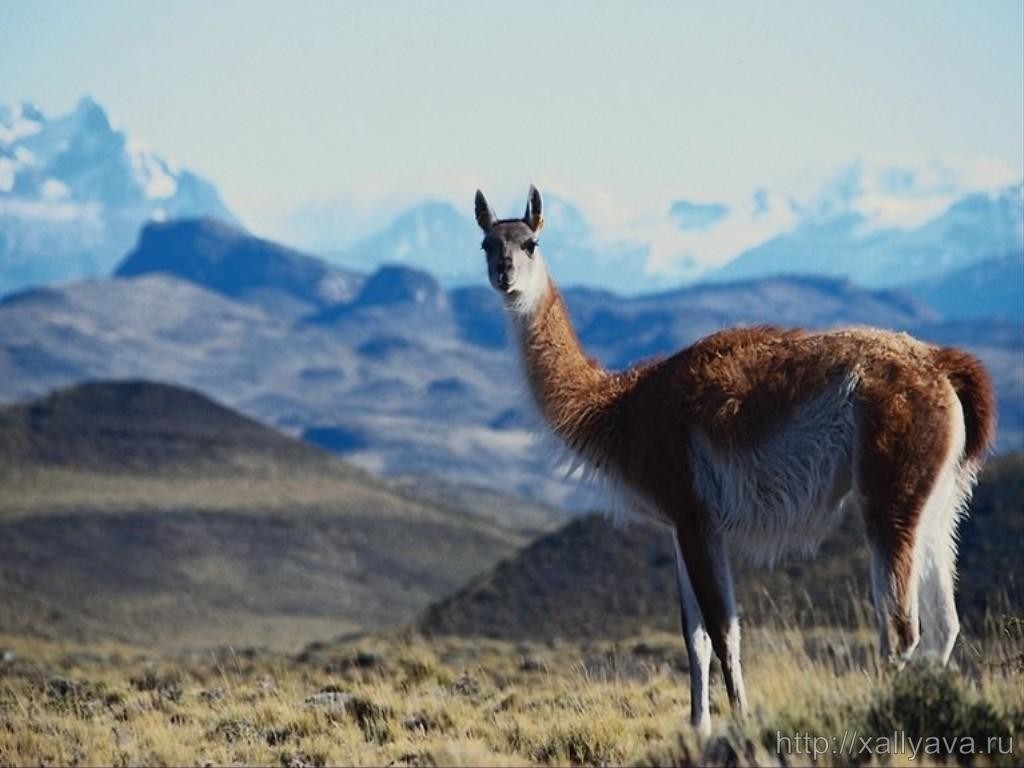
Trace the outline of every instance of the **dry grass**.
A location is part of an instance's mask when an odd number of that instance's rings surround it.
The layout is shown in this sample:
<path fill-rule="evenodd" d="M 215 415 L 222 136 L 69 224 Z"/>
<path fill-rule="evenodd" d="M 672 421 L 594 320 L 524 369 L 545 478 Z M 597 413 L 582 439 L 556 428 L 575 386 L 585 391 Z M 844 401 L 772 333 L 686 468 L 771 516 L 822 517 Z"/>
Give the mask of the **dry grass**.
<path fill-rule="evenodd" d="M 674 636 L 656 635 L 618 644 L 538 645 L 389 635 L 315 646 L 296 656 L 229 650 L 189 655 L 153 656 L 130 647 L 100 646 L 86 648 L 7 637 L 0 640 L 16 657 L 0 666 L 0 764 L 317 765 L 728 764 L 777 764 L 776 734 L 841 736 L 846 729 L 920 728 L 920 713 L 946 720 L 924 724 L 956 734 L 1013 736 L 1015 754 L 975 758 L 975 764 L 1019 764 L 1024 756 L 1019 740 L 1024 723 L 1024 632 L 1018 619 L 991 624 L 985 637 L 960 644 L 957 671 L 946 675 L 916 669 L 896 675 L 875 665 L 871 633 L 820 629 L 802 635 L 790 627 L 751 630 L 745 640 L 751 712 L 742 722 L 729 716 L 720 685 L 712 691 L 716 728 L 712 739 L 700 743 L 684 724 L 688 698 L 682 642 Z M 911 764 L 908 754 L 875 758 L 883 764 Z M 820 757 L 824 764 L 864 763 L 842 755 Z M 791 754 L 789 764 L 809 763 L 807 755 Z"/>

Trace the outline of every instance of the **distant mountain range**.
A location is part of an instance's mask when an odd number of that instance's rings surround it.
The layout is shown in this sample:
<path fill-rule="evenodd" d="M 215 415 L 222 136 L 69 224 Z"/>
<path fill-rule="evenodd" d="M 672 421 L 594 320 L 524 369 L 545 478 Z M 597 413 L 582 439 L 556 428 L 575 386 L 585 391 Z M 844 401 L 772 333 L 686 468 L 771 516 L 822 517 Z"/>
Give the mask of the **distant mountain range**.
<path fill-rule="evenodd" d="M 695 281 L 733 281 L 779 274 L 818 274 L 845 278 L 869 287 L 893 287 L 933 280 L 983 261 L 1011 257 L 1024 262 L 1024 193 L 1021 184 L 999 187 L 995 176 L 985 186 L 939 163 L 919 169 L 857 163 L 845 168 L 806 201 L 759 187 L 743 202 L 677 199 L 650 218 L 648 231 L 615 237 L 590 222 L 576 203 L 550 194 L 546 200 L 542 249 L 561 283 L 634 295 L 671 289 Z M 29 105 L 0 108 L 0 295 L 25 287 L 105 275 L 133 244 L 144 222 L 206 216 L 237 224 L 211 183 L 136 146 L 123 131 L 112 128 L 102 107 L 85 97 L 70 114 L 50 119 Z M 446 288 L 482 283 L 480 235 L 470 213 L 468 189 L 465 206 L 429 200 L 397 212 L 388 223 L 353 243 L 335 228 L 321 233 L 315 216 L 305 216 L 291 229 L 300 245 L 314 246 L 343 269 L 364 274 L 391 263 L 433 273 Z M 351 221 L 351 215 L 322 218 Z"/>
<path fill-rule="evenodd" d="M 668 215 L 682 233 L 679 248 L 682 270 L 660 272 L 649 267 L 649 243 L 608 244 L 600 241 L 577 207 L 557 198 L 550 199 L 541 241 L 545 257 L 565 285 L 610 288 L 629 295 L 662 290 L 697 277 L 705 281 L 732 281 L 784 274 L 814 274 L 846 278 L 869 287 L 894 287 L 934 279 L 984 261 L 1013 257 L 1024 266 L 1024 207 L 1020 185 L 993 194 L 977 193 L 966 195 L 921 225 L 907 228 L 880 226 L 854 207 L 855 198 L 846 205 L 804 209 L 792 204 L 792 227 L 739 253 L 723 267 L 703 273 L 695 267 L 697 256 L 684 253 L 689 232 L 713 242 L 716 228 L 732 226 L 728 205 L 676 200 Z M 330 257 L 333 261 L 355 270 L 372 269 L 388 263 L 398 263 L 431 271 L 447 285 L 480 283 L 479 232 L 469 215 L 444 202 L 431 202 L 405 211 L 379 232 Z"/>
<path fill-rule="evenodd" d="M 435 476 L 577 509 L 593 506 L 595 499 L 574 480 L 566 480 L 531 439 L 534 418 L 523 394 L 516 356 L 506 343 L 505 321 L 498 297 L 488 288 L 464 287 L 445 290 L 431 274 L 403 266 L 387 266 L 366 277 L 341 271 L 310 257 L 220 224 L 199 220 L 149 226 L 118 271 L 119 277 L 24 291 L 0 301 L 0 400 L 13 401 L 40 396 L 56 387 L 97 378 L 147 378 L 193 387 L 238 410 L 342 454 L 357 465 L 378 475 Z M 1000 449 L 1024 447 L 1024 341 L 1016 319 L 948 317 L 903 291 L 867 290 L 837 278 L 788 276 L 706 285 L 632 298 L 590 289 L 567 289 L 564 295 L 587 350 L 614 368 L 673 351 L 714 330 L 739 323 L 765 322 L 821 328 L 844 324 L 868 324 L 907 330 L 932 341 L 964 345 L 980 356 L 994 376 L 1000 400 Z M 335 294 L 325 293 L 325 286 L 342 286 Z"/>
<path fill-rule="evenodd" d="M 177 169 L 157 155 L 135 146 L 125 133 L 112 127 L 103 108 L 90 98 L 83 98 L 71 113 L 50 119 L 28 103 L 11 108 L 0 105 L 0 294 L 31 286 L 82 278 L 106 276 L 134 242 L 144 222 L 182 217 L 211 216 L 231 223 L 236 221 L 211 183 L 188 170 Z"/>
<path fill-rule="evenodd" d="M 926 279 L 906 286 L 908 292 L 935 308 L 945 317 L 950 319 L 994 317 L 1024 322 L 1024 263 L 1019 254 L 1009 253 L 1002 257 L 979 262 L 936 277 Z"/>
<path fill-rule="evenodd" d="M 864 213 L 844 208 L 805 216 L 796 228 L 744 252 L 705 279 L 727 281 L 780 274 L 805 273 L 848 277 L 865 286 L 894 286 L 933 279 L 988 260 L 1008 258 L 1024 264 L 1024 187 L 1016 185 L 996 194 L 977 193 L 963 197 L 938 216 L 913 229 L 873 228 Z"/>

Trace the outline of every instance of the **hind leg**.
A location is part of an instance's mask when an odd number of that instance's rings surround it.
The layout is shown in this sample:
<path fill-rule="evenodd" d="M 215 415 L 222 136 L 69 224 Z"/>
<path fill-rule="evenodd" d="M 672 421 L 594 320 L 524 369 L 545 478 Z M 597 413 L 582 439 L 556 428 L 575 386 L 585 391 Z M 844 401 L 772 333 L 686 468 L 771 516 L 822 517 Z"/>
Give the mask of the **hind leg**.
<path fill-rule="evenodd" d="M 933 497 L 935 503 L 925 520 L 929 529 L 923 532 L 921 568 L 920 572 L 922 651 L 929 657 L 943 664 L 947 663 L 959 631 L 959 623 L 955 601 L 956 550 L 956 527 L 965 509 L 970 492 L 973 475 L 968 468 L 957 466 L 950 468 Z"/>
<path fill-rule="evenodd" d="M 884 659 L 901 667 L 909 660 L 920 640 L 918 583 L 913 573 L 913 559 L 912 544 L 893 550 L 883 536 L 869 534 L 869 545 L 871 553 L 871 571 L 874 605 L 879 628 L 881 654 Z"/>
<path fill-rule="evenodd" d="M 955 558 L 951 550 L 952 545 L 945 546 L 940 542 L 933 542 L 927 558 L 923 565 L 920 579 L 921 625 L 922 634 L 921 649 L 924 655 L 946 665 L 952 652 L 959 630 L 959 624 L 954 593 Z"/>
<path fill-rule="evenodd" d="M 962 414 L 950 391 L 945 402 L 937 396 L 900 399 L 871 415 L 867 425 L 871 438 L 864 446 L 861 463 L 856 473 L 863 498 L 863 512 L 871 555 L 872 586 L 883 658 L 902 666 L 912 655 L 920 639 L 920 592 L 925 592 L 927 618 L 925 622 L 933 639 L 941 635 L 943 645 L 947 644 L 946 630 L 932 632 L 941 615 L 948 625 L 950 572 L 935 533 L 949 528 L 941 521 L 953 518 L 950 510 L 956 481 L 955 469 L 963 444 Z"/>

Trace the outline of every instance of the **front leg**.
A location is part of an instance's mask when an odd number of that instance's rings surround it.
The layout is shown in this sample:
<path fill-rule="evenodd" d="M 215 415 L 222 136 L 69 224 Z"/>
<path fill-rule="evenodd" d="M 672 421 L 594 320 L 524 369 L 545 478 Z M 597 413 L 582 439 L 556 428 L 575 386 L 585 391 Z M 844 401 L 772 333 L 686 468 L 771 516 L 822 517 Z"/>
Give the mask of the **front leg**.
<path fill-rule="evenodd" d="M 705 626 L 701 610 L 688 573 L 687 567 L 680 548 L 679 538 L 674 531 L 673 536 L 676 559 L 676 573 L 679 596 L 682 631 L 688 653 L 691 695 L 691 724 L 701 736 L 709 736 L 711 727 L 709 699 L 709 679 L 712 648 L 710 638 Z"/>
<path fill-rule="evenodd" d="M 704 532 L 696 528 L 684 530 L 677 526 L 676 535 L 678 556 L 685 564 L 689 578 L 690 590 L 699 608 L 706 634 L 715 653 L 719 658 L 731 707 L 738 714 L 744 713 L 747 705 L 740 658 L 740 631 L 730 564 L 722 536 L 713 532 Z"/>

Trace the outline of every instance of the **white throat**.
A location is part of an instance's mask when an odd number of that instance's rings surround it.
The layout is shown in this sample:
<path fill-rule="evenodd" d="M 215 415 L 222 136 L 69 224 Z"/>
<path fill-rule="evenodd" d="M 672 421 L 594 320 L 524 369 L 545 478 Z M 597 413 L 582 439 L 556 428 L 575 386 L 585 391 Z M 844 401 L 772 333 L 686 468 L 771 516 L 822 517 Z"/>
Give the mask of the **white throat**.
<path fill-rule="evenodd" d="M 518 319 L 526 319 L 532 316 L 550 289 L 550 281 L 548 270 L 539 249 L 535 252 L 530 264 L 530 269 L 522 282 L 517 280 L 514 291 L 510 295 L 507 305 L 513 315 Z"/>

